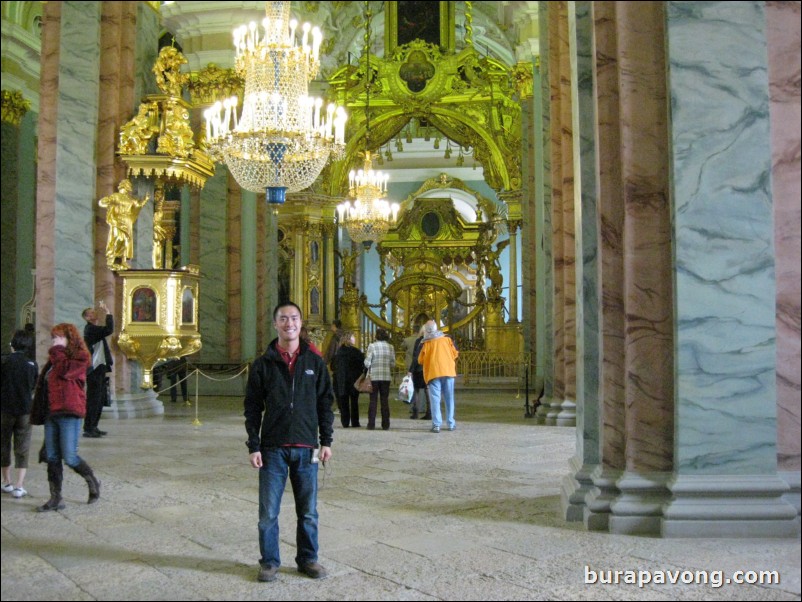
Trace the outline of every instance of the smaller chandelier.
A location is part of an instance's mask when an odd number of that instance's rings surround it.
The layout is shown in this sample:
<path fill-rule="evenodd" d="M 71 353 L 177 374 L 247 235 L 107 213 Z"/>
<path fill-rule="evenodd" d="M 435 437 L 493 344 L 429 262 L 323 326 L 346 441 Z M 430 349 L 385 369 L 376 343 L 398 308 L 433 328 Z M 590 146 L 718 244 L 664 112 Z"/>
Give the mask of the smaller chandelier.
<path fill-rule="evenodd" d="M 226 164 L 237 182 L 245 189 L 256 193 L 267 191 L 268 201 L 277 204 L 284 203 L 285 192 L 297 192 L 313 184 L 330 157 L 338 158 L 343 153 L 346 115 L 345 110 L 332 104 L 324 108 L 322 99 L 308 97 L 308 84 L 317 74 L 320 66 L 319 53 L 322 37 L 319 29 L 290 19 L 290 2 L 266 2 L 266 16 L 262 23 L 263 34 L 255 22 L 234 31 L 237 72 L 243 75 L 245 82 L 241 115 L 237 114 L 238 98 L 234 97 L 217 103 L 205 112 L 208 154 L 215 160 Z M 296 34 L 302 37 L 299 44 Z"/>
<path fill-rule="evenodd" d="M 365 151 L 364 168 L 358 171 L 351 171 L 349 175 L 349 195 L 354 198 L 353 202 L 346 201 L 338 205 L 339 223 L 345 227 L 352 241 L 360 243 L 369 248 L 372 242 L 377 242 L 382 240 L 396 220 L 399 209 L 398 203 L 391 203 L 383 198 L 387 191 L 387 184 L 389 176 L 380 172 L 373 171 L 370 151 Z"/>
<path fill-rule="evenodd" d="M 365 1 L 365 40 L 364 55 L 366 63 L 365 100 L 365 137 L 366 149 L 364 155 L 364 168 L 358 171 L 352 170 L 349 175 L 349 194 L 353 199 L 353 203 L 346 201 L 338 205 L 339 223 L 345 227 L 352 241 L 362 243 L 365 248 L 370 248 L 372 243 L 381 241 L 395 222 L 399 208 L 398 203 L 391 203 L 383 198 L 387 192 L 388 175 L 372 170 L 372 155 L 369 149 L 370 123 L 370 52 L 371 14 L 369 2 Z"/>

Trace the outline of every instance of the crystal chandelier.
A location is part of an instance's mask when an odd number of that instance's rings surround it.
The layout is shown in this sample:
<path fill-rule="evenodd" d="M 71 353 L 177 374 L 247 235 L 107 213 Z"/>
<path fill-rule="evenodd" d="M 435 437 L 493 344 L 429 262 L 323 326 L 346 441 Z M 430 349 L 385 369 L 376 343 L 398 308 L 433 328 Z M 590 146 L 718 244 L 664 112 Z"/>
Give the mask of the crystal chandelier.
<path fill-rule="evenodd" d="M 339 223 L 345 227 L 352 241 L 361 243 L 368 249 L 373 242 L 381 241 L 395 222 L 399 208 L 398 203 L 391 203 L 383 198 L 386 194 L 389 176 L 380 172 L 374 172 L 372 168 L 372 157 L 369 148 L 370 124 L 370 48 L 371 14 L 369 2 L 365 1 L 366 24 L 365 43 L 366 71 L 366 100 L 365 104 L 366 116 L 366 149 L 364 155 L 364 168 L 357 171 L 352 170 L 349 175 L 349 195 L 354 201 L 345 201 L 337 206 Z"/>
<path fill-rule="evenodd" d="M 317 74 L 320 66 L 319 53 L 322 37 L 319 27 L 312 28 L 307 22 L 300 27 L 295 19 L 290 20 L 290 1 L 266 2 L 266 16 L 262 23 L 263 34 L 254 22 L 233 31 L 237 71 L 245 80 L 243 105 L 239 118 L 237 114 L 238 98 L 234 97 L 218 102 L 205 112 L 207 145 L 210 157 L 225 164 L 242 188 L 256 193 L 267 191 L 268 202 L 278 205 L 284 202 L 286 192 L 296 192 L 307 188 L 315 181 L 330 157 L 339 158 L 343 155 L 346 114 L 343 108 L 330 104 L 324 109 L 322 100 L 308 97 L 308 84 Z M 300 45 L 295 34 L 301 37 Z"/>

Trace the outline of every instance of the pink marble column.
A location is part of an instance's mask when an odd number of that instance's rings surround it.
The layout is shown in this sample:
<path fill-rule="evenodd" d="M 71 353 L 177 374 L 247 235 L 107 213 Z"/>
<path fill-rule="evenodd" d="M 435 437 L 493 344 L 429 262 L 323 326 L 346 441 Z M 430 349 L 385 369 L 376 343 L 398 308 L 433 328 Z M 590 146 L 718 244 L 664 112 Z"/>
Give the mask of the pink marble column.
<path fill-rule="evenodd" d="M 232 362 L 239 362 L 241 358 L 242 301 L 241 238 L 241 189 L 229 171 L 227 185 L 227 240 L 226 247 L 228 268 L 226 275 L 227 303 L 227 324 L 226 333 L 228 360 Z"/>
<path fill-rule="evenodd" d="M 596 66 L 598 145 L 597 157 L 599 163 L 598 186 L 598 206 L 600 222 L 600 248 L 601 350 L 602 366 L 600 390 L 602 424 L 601 457 L 603 466 L 612 469 L 624 469 L 625 431 L 625 378 L 624 374 L 625 348 L 623 333 L 625 329 L 623 247 L 624 215 L 621 168 L 620 109 L 619 87 L 618 40 L 615 26 L 616 3 L 600 2 L 594 5 L 594 20 L 596 43 Z"/>
<path fill-rule="evenodd" d="M 47 354 L 51 342 L 50 329 L 54 322 L 55 314 L 54 284 L 55 280 L 55 208 L 56 188 L 55 175 L 56 171 L 58 102 L 61 2 L 50 2 L 43 5 L 40 84 L 40 107 L 38 125 L 37 163 L 36 234 L 37 245 L 36 260 L 36 346 L 39 365 L 45 365 Z"/>
<path fill-rule="evenodd" d="M 552 230 L 554 273 L 554 377 L 552 409 L 547 414 L 546 423 L 555 423 L 560 404 L 565 401 L 574 402 L 576 398 L 576 292 L 574 204 L 574 179 L 570 52 L 568 38 L 567 3 L 559 2 L 549 9 L 549 61 L 549 74 L 551 85 L 551 167 L 552 189 Z"/>
<path fill-rule="evenodd" d="M 673 314 L 673 280 L 672 229 L 668 174 L 670 140 L 668 134 L 664 13 L 663 3 L 617 3 L 617 30 L 619 45 L 621 188 L 624 210 L 623 250 L 625 327 L 623 331 L 626 357 L 624 372 L 626 415 L 626 466 L 629 471 L 653 472 L 670 471 L 673 466 L 674 409 Z"/>
<path fill-rule="evenodd" d="M 603 427 L 602 463 L 606 466 L 636 472 L 670 471 L 673 459 L 673 351 L 671 227 L 667 175 L 667 112 L 663 44 L 663 12 L 660 3 L 605 3 L 594 4 L 596 31 L 599 144 L 599 206 L 601 226 L 602 373 Z"/>
<path fill-rule="evenodd" d="M 96 200 L 111 194 L 117 189 L 119 181 L 126 177 L 126 165 L 116 156 L 119 128 L 134 114 L 135 98 L 134 75 L 137 2 L 103 2 L 101 16 L 100 100 L 97 139 L 97 157 Z M 94 299 L 104 299 L 109 309 L 115 317 L 116 334 L 110 338 L 115 368 L 112 374 L 112 387 L 115 392 L 128 392 L 130 380 L 130 364 L 114 343 L 123 319 L 120 313 L 122 306 L 122 284 L 107 267 L 105 253 L 108 231 L 104 210 L 94 202 L 94 266 L 95 284 Z"/>
<path fill-rule="evenodd" d="M 800 375 L 800 278 L 800 194 L 800 70 L 800 4 L 796 2 L 766 2 L 772 158 L 772 193 L 774 205 L 777 317 L 777 445 L 778 469 L 782 471 L 800 471 L 800 391 L 802 387 Z"/>

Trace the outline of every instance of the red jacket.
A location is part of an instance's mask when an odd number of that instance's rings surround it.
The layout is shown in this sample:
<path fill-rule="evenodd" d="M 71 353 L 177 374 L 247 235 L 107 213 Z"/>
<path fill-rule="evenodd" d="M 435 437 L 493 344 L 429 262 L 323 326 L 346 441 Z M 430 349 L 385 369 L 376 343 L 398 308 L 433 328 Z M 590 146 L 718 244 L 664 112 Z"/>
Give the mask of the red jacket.
<path fill-rule="evenodd" d="M 48 352 L 51 369 L 48 379 L 48 398 L 50 414 L 66 414 L 84 418 L 86 411 L 86 400 L 85 385 L 87 369 L 91 366 L 91 358 L 87 351 L 79 350 L 74 357 L 69 358 L 66 353 L 66 347 L 59 345 L 50 348 Z"/>

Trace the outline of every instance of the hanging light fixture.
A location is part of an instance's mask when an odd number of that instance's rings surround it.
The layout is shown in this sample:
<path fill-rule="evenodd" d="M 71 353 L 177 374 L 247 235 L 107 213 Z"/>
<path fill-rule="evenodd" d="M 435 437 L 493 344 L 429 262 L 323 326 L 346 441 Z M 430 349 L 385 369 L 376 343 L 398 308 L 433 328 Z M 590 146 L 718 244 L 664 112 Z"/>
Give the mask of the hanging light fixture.
<path fill-rule="evenodd" d="M 383 198 L 386 194 L 389 175 L 372 170 L 372 155 L 370 149 L 370 97 L 371 81 L 370 58 L 371 13 L 369 2 L 365 1 L 365 19 L 366 25 L 364 54 L 366 58 L 365 103 L 366 117 L 365 122 L 366 126 L 364 161 L 363 169 L 349 172 L 349 195 L 354 201 L 345 201 L 338 206 L 339 222 L 346 229 L 352 241 L 361 243 L 368 249 L 373 242 L 378 242 L 383 239 L 396 219 L 399 208 L 398 203 L 391 203 Z M 388 160 L 393 160 L 388 147 Z"/>
<path fill-rule="evenodd" d="M 338 158 L 343 154 L 346 114 L 343 108 L 330 104 L 323 110 L 323 99 L 308 97 L 308 84 L 320 71 L 319 51 L 322 40 L 321 30 L 306 23 L 299 28 L 297 20 L 290 18 L 290 1 L 266 2 L 266 16 L 262 23 L 263 34 L 255 22 L 234 31 L 237 71 L 245 80 L 242 109 L 238 118 L 238 98 L 234 97 L 218 102 L 205 112 L 207 150 L 213 159 L 226 164 L 240 187 L 253 192 L 267 192 L 268 202 L 277 206 L 284 202 L 286 192 L 296 192 L 308 187 L 315 181 L 330 157 Z M 301 37 L 300 45 L 295 34 Z"/>

